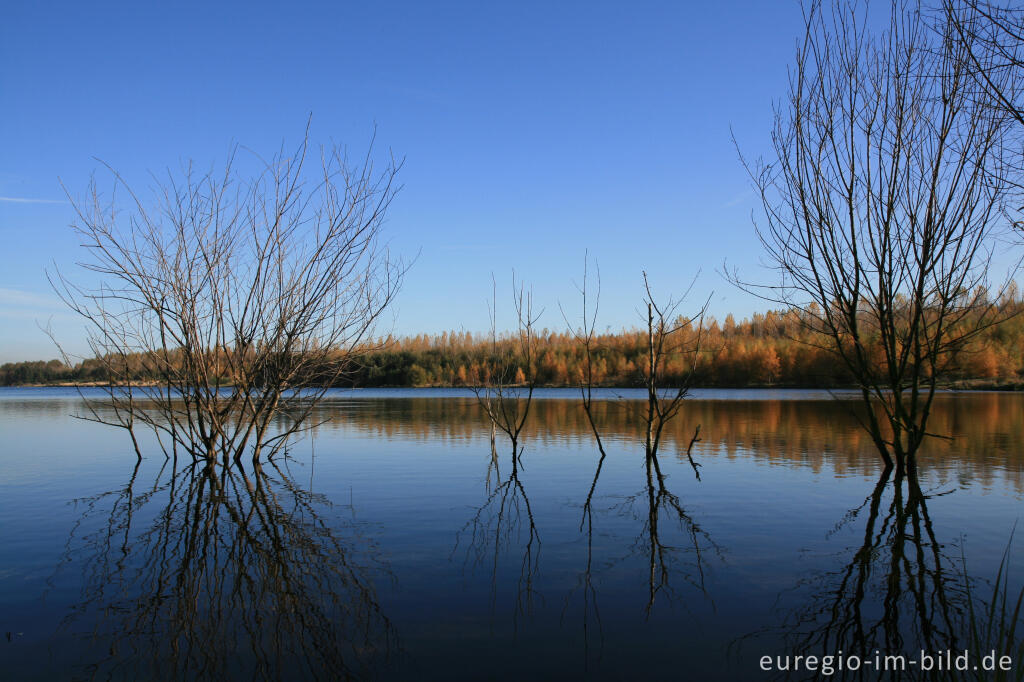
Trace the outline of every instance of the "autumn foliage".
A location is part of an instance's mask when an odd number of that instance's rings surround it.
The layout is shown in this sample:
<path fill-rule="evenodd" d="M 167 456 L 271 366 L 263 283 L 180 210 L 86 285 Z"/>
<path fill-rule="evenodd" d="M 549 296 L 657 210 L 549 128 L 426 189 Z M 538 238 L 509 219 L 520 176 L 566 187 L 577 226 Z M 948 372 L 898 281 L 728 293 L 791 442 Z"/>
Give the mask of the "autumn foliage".
<path fill-rule="evenodd" d="M 724 321 L 706 318 L 694 385 L 712 387 L 770 386 L 825 387 L 851 385 L 852 379 L 828 348 L 828 344 L 805 325 L 800 311 L 768 312 L 737 323 L 730 314 Z M 489 335 L 453 331 L 435 335 L 421 335 L 377 340 L 352 371 L 344 375 L 337 385 L 369 387 L 394 386 L 472 386 L 486 380 L 496 352 L 506 359 L 515 344 L 511 336 L 498 339 L 496 349 Z M 1024 375 L 1024 315 L 1024 300 L 1013 292 L 998 303 L 1011 318 L 975 337 L 951 358 L 943 378 L 952 382 L 982 380 L 988 383 L 1016 384 Z M 595 339 L 593 377 L 596 386 L 641 386 L 647 351 L 646 333 L 638 329 L 602 334 Z M 534 370 L 538 385 L 571 386 L 579 384 L 585 355 L 572 333 L 543 330 L 538 335 Z M 88 359 L 71 368 L 57 361 L 11 363 L 0 366 L 0 383 L 6 385 L 67 382 L 104 382 L 103 363 Z M 665 375 L 665 387 L 684 381 L 689 368 L 687 357 L 668 359 Z M 139 360 L 140 381 L 146 379 Z M 317 383 L 316 375 L 306 380 Z"/>
<path fill-rule="evenodd" d="M 852 378 L 829 350 L 825 339 L 809 330 L 798 311 L 758 314 L 737 324 L 730 314 L 722 323 L 712 318 L 705 322 L 702 350 L 697 362 L 695 385 L 728 387 L 763 386 L 828 387 L 852 384 Z M 387 340 L 386 349 L 368 355 L 353 384 L 363 386 L 467 386 L 479 381 L 486 374 L 491 346 L 488 338 L 455 331 L 433 336 L 423 335 Z M 953 381 L 980 380 L 1016 382 L 1024 371 L 1024 319 L 1015 318 L 974 338 L 951 359 L 944 378 Z M 596 337 L 593 378 L 597 386 L 641 386 L 647 351 L 645 332 L 635 329 Z M 539 385 L 568 386 L 579 384 L 585 355 L 570 332 L 540 332 L 535 372 Z M 670 358 L 665 372 L 665 386 L 683 383 L 690 368 L 686 357 Z M 1013 300 L 1004 302 L 1004 306 L 1024 310 L 1024 302 Z"/>

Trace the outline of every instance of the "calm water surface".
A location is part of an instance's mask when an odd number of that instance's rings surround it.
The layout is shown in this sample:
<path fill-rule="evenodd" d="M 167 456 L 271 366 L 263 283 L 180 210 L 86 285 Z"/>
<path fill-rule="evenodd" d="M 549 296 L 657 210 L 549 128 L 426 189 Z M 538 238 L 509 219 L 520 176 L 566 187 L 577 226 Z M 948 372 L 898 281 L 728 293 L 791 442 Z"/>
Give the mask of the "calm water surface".
<path fill-rule="evenodd" d="M 500 433 L 492 453 L 489 427 L 471 395 L 445 390 L 338 391 L 321 408 L 327 423 L 261 470 L 174 466 L 155 450 L 138 467 L 124 432 L 72 418 L 83 410 L 77 393 L 63 389 L 0 389 L 0 679 L 88 679 L 770 679 L 757 668 L 761 655 L 917 650 L 962 641 L 966 580 L 984 593 L 1005 551 L 1024 499 L 1024 394 L 942 394 L 931 427 L 956 439 L 932 442 L 921 456 L 920 500 L 909 487 L 879 481 L 878 458 L 849 413 L 855 403 L 808 391 L 696 391 L 674 423 L 659 457 L 666 484 L 648 485 L 636 393 L 604 393 L 595 410 L 607 454 L 603 464 L 573 391 L 541 391 L 531 411 L 518 462 Z M 1023 554 L 1017 542 L 1011 550 L 1011 589 L 1020 589 Z M 693 447 L 702 478 L 699 482 L 683 453 L 698 423 L 702 439 Z"/>

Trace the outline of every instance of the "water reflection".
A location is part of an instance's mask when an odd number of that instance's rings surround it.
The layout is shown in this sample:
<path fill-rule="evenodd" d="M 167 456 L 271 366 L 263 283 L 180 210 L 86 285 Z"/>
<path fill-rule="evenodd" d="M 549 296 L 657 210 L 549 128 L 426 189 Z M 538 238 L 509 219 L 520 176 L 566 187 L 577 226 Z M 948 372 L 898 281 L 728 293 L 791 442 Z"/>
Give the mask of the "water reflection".
<path fill-rule="evenodd" d="M 520 477 L 522 449 L 514 443 L 510 443 L 510 457 L 506 467 L 507 477 L 501 476 L 501 464 L 494 441 L 492 441 L 485 486 L 486 498 L 471 518 L 457 534 L 453 557 L 462 554 L 466 568 L 472 570 L 487 566 L 490 573 L 490 601 L 492 618 L 496 617 L 502 557 L 515 552 L 519 567 L 513 612 L 513 629 L 518 630 L 521 616 L 529 614 L 537 596 L 535 582 L 540 566 L 540 536 L 530 499 Z"/>
<path fill-rule="evenodd" d="M 518 453 L 503 436 L 490 449 L 490 424 L 473 398 L 338 399 L 324 406 L 315 439 L 261 470 L 196 466 L 177 470 L 157 455 L 131 470 L 118 435 L 69 419 L 74 401 L 0 401 L 0 427 L 8 447 L 0 453 L 0 539 L 9 549 L 0 565 L 0 608 L 13 638 L 0 648 L 0 678 L 292 678 L 477 679 L 481 671 L 495 679 L 764 679 L 757 662 L 763 654 L 823 655 L 982 647 L 963 636 L 968 598 L 961 550 L 974 575 L 991 579 L 1020 506 L 1024 395 L 945 396 L 936 406 L 935 422 L 958 439 L 933 442 L 917 480 L 877 480 L 877 457 L 841 404 L 810 400 L 688 402 L 680 420 L 670 423 L 655 458 L 645 451 L 645 423 L 626 403 L 594 401 L 600 444 L 577 400 L 536 400 Z M 685 454 L 697 422 L 703 425 L 693 453 L 703 479 L 698 482 Z M 37 595 L 66 541 L 63 561 L 44 600 Z M 78 502 L 74 513 L 60 504 L 86 490 L 110 491 Z M 759 634 L 735 652 L 726 646 L 752 630 Z M 978 580 L 971 593 L 988 599 L 991 589 Z M 34 672 L 54 652 L 50 675 Z M 1013 573 L 1008 590 L 1015 599 L 1021 574 Z M 52 633 L 70 604 L 71 612 L 57 636 Z M 857 679 L 853 671 L 838 671 L 832 677 Z"/>
<path fill-rule="evenodd" d="M 825 471 L 843 475 L 876 475 L 879 469 L 875 447 L 850 414 L 851 405 L 841 401 L 814 399 L 779 400 L 692 400 L 686 403 L 687 419 L 668 423 L 664 438 L 681 453 L 692 435 L 692 424 L 701 424 L 703 441 L 696 448 L 697 455 L 720 454 L 731 459 L 751 458 L 788 465 L 801 463 L 815 472 Z M 1006 480 L 1018 491 L 1024 491 L 1024 456 L 1017 444 L 1024 441 L 1024 394 L 994 393 L 947 393 L 937 396 L 930 420 L 932 432 L 955 436 L 952 441 L 933 439 L 921 456 L 921 466 L 945 484 L 966 485 L 976 481 L 987 487 L 998 487 Z M 474 398 L 403 397 L 394 399 L 334 397 L 321 403 L 311 418 L 325 436 L 350 429 L 391 440 L 451 443 L 489 437 L 491 427 Z M 565 400 L 534 400 L 526 427 L 534 444 L 543 447 L 581 441 L 591 442 L 592 431 L 575 392 L 569 391 Z M 602 435 L 610 442 L 635 442 L 643 439 L 642 427 L 628 408 L 629 402 L 611 399 L 593 401 L 594 418 L 602 425 Z M 15 429 L 20 421 L 43 419 L 58 421 L 81 410 L 75 399 L 3 401 L 4 414 L 12 420 L 6 427 Z"/>
<path fill-rule="evenodd" d="M 643 582 L 643 598 L 636 605 L 648 619 L 660 603 L 670 604 L 695 595 L 708 602 L 712 597 L 704 579 L 709 555 L 721 557 L 721 549 L 670 488 L 670 477 L 657 448 L 642 444 L 620 454 L 643 462 L 642 489 L 630 495 L 601 495 L 600 480 L 607 458 L 599 425 L 593 429 L 597 451 L 588 488 L 565 492 L 569 506 L 582 509 L 577 528 L 586 553 L 574 587 L 565 596 L 560 622 L 570 628 L 578 617 L 581 627 L 586 669 L 600 658 L 604 646 L 599 601 L 603 572 L 626 569 L 631 579 Z M 537 587 L 541 581 L 541 519 L 553 520 L 536 512 L 522 474 L 529 463 L 527 448 L 506 438 L 490 443 L 482 501 L 458 531 L 451 557 L 468 573 L 483 571 L 489 580 L 491 624 L 510 613 L 513 633 L 519 632 L 537 604 L 545 602 Z M 510 597 L 510 604 L 498 603 L 503 594 Z M 595 536 L 606 540 L 595 550 Z M 618 537 L 623 530 L 634 533 L 632 537 Z M 544 403 L 536 405 L 543 415 Z"/>
<path fill-rule="evenodd" d="M 678 497 L 668 489 L 666 479 L 657 466 L 657 455 L 648 458 L 645 468 L 646 475 L 645 490 L 626 502 L 632 507 L 640 506 L 645 516 L 640 534 L 634 546 L 639 553 L 646 555 L 649 569 L 648 578 L 648 598 L 644 611 L 649 614 L 659 596 L 664 595 L 666 599 L 674 599 L 677 595 L 671 584 L 674 575 L 700 591 L 704 596 L 708 596 L 705 581 L 705 553 L 709 551 L 719 552 L 719 547 L 686 510 Z M 670 538 L 675 531 L 686 544 Z M 662 522 L 676 525 L 667 531 Z M 638 505 L 640 499 L 647 503 Z"/>
<path fill-rule="evenodd" d="M 877 475 L 879 469 L 875 447 L 850 412 L 857 406 L 840 400 L 693 400 L 686 402 L 686 418 L 666 423 L 664 437 L 667 446 L 683 456 L 696 424 L 701 424 L 703 441 L 695 447 L 695 455 L 722 455 L 731 460 L 749 458 L 787 465 L 804 464 L 814 472 L 829 471 L 844 476 Z M 930 422 L 935 433 L 953 435 L 954 440 L 933 439 L 921 456 L 921 465 L 945 484 L 965 484 L 976 481 L 992 488 L 1006 479 L 1019 491 L 1024 491 L 1024 457 L 1015 445 L 1024 441 L 1024 395 L 1002 393 L 948 393 L 937 396 Z M 363 433 L 395 439 L 456 443 L 488 437 L 490 427 L 474 399 L 421 398 L 383 399 L 333 399 L 321 405 L 317 421 L 334 417 L 319 428 L 329 432 L 354 428 Z M 534 444 L 547 447 L 576 442 L 592 442 L 592 430 L 576 396 L 569 392 L 566 400 L 534 400 L 527 429 Z M 606 443 L 644 441 L 644 426 L 631 407 L 636 401 L 594 400 L 593 411 Z"/>
<path fill-rule="evenodd" d="M 81 639 L 94 657 L 79 673 L 98 679 L 331 679 L 361 677 L 382 665 L 395 649 L 395 632 L 376 599 L 373 580 L 387 576 L 387 570 L 361 526 L 326 499 L 299 484 L 287 470 L 271 464 L 265 468 L 195 466 L 175 471 L 165 466 L 150 480 L 144 480 L 137 465 L 123 488 L 76 501 L 82 513 L 71 534 L 56 579 L 64 572 L 81 571 L 81 594 L 61 628 Z"/>
<path fill-rule="evenodd" d="M 961 651 L 967 606 L 966 578 L 959 547 L 938 540 L 927 502 L 950 491 L 923 491 L 916 476 L 890 480 L 886 473 L 861 505 L 849 511 L 829 533 L 840 533 L 846 526 L 863 521 L 860 544 L 841 554 L 847 558 L 836 562 L 840 568 L 820 572 L 803 580 L 795 591 L 802 596 L 797 606 L 784 613 L 783 628 L 789 655 L 816 656 L 819 662 L 830 656 L 835 667 L 840 657 L 855 656 L 866 663 L 856 670 L 836 669 L 832 674 L 835 679 L 879 679 L 876 656 L 903 655 L 917 659 L 919 652 Z M 913 665 L 894 664 L 893 679 L 928 677 Z M 789 675 L 795 679 L 814 678 L 806 669 Z"/>
<path fill-rule="evenodd" d="M 642 411 L 632 410 L 632 423 L 640 426 L 646 437 L 641 441 L 644 461 L 644 489 L 615 503 L 610 509 L 621 516 L 630 517 L 639 527 L 639 533 L 631 545 L 632 555 L 644 557 L 646 568 L 647 597 L 643 612 L 648 619 L 660 598 L 672 602 L 679 596 L 672 582 L 682 580 L 708 599 L 709 595 L 705 581 L 705 552 L 709 549 L 720 554 L 720 549 L 685 509 L 679 497 L 670 490 L 660 457 L 660 449 L 674 444 L 669 440 L 662 440 L 665 428 L 674 423 L 677 407 L 674 403 L 670 413 L 662 413 L 659 405 L 651 403 L 645 416 Z M 599 590 L 595 581 L 594 542 L 594 521 L 595 501 L 602 472 L 608 458 L 604 425 L 598 421 L 594 403 L 586 399 L 583 406 L 598 454 L 593 476 L 582 509 L 580 531 L 585 534 L 586 555 L 584 569 L 578 579 L 576 589 L 567 598 L 563 618 L 577 592 L 581 600 L 581 617 L 585 668 L 589 673 L 593 663 L 599 661 L 603 652 L 604 636 L 599 605 Z M 692 457 L 693 446 L 699 441 L 700 428 L 698 424 L 685 451 L 678 454 L 691 465 L 697 481 L 701 480 L 699 466 Z M 624 561 L 621 557 L 610 562 L 614 564 Z"/>

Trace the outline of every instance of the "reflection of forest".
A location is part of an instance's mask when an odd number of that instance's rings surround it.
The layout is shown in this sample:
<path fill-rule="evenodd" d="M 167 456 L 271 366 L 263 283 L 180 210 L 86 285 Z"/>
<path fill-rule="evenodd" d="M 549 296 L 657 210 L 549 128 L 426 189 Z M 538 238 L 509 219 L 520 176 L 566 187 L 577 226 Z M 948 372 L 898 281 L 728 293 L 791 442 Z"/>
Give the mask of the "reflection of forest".
<path fill-rule="evenodd" d="M 701 441 L 694 449 L 703 456 L 751 457 L 761 460 L 803 463 L 816 471 L 827 469 L 838 475 L 875 475 L 878 470 L 877 452 L 867 435 L 859 428 L 851 410 L 856 409 L 855 401 L 807 400 L 690 400 L 684 404 L 681 416 L 666 426 L 666 454 L 686 449 L 696 424 L 702 424 Z M 936 438 L 927 441 L 921 463 L 941 483 L 957 481 L 990 485 L 1002 478 L 1019 491 L 1024 490 L 1024 457 L 1016 445 L 1024 441 L 1024 396 L 1012 393 L 979 392 L 938 395 L 928 426 L 933 433 L 954 436 L 952 441 Z M 417 440 L 459 441 L 490 437 L 490 425 L 474 398 L 327 399 L 318 409 L 313 422 L 328 420 L 317 429 L 326 433 L 352 427 L 366 434 Z M 592 443 L 592 432 L 578 400 L 547 399 L 534 401 L 526 431 L 529 439 L 546 444 L 573 442 Z M 622 401 L 594 401 L 594 414 L 602 435 L 610 443 L 643 441 L 642 422 L 634 413 L 641 403 Z M 2 409 L 13 417 L 22 412 L 26 417 L 62 419 L 81 410 L 76 400 L 28 400 L 5 402 Z"/>
<path fill-rule="evenodd" d="M 82 510 L 57 573 L 82 572 L 80 597 L 62 627 L 86 643 L 91 661 L 84 671 L 89 678 L 146 679 L 344 679 L 363 676 L 380 665 L 392 647 L 394 634 L 376 599 L 372 578 L 385 570 L 373 546 L 354 521 L 335 518 L 330 502 L 300 485 L 283 470 L 273 466 L 261 469 L 190 467 L 173 471 L 165 467 L 154 477 L 140 475 L 138 465 L 123 488 L 75 502 Z"/>
<path fill-rule="evenodd" d="M 867 434 L 859 428 L 851 410 L 858 406 L 852 401 L 786 401 L 692 400 L 685 404 L 681 417 L 666 425 L 667 452 L 685 450 L 696 424 L 702 424 L 702 441 L 694 447 L 703 455 L 741 456 L 783 462 L 799 462 L 817 470 L 829 469 L 838 475 L 875 475 L 878 470 L 877 453 Z M 1018 490 L 1024 490 L 1024 459 L 1015 444 L 1024 442 L 1024 413 L 1021 395 L 999 393 L 940 394 L 928 425 L 933 433 L 955 436 L 953 440 L 931 439 L 922 453 L 922 464 L 940 480 L 976 481 L 986 486 L 1002 476 Z M 320 428 L 328 431 L 353 427 L 368 434 L 417 440 L 453 441 L 489 437 L 490 428 L 477 403 L 471 399 L 408 398 L 381 400 L 370 399 L 330 401 L 321 406 L 317 421 L 332 418 Z M 590 427 L 578 400 L 537 400 L 532 407 L 527 431 L 530 439 L 547 444 L 572 441 L 593 442 Z M 603 437 L 610 441 L 642 442 L 642 422 L 632 416 L 641 404 L 622 401 L 594 401 L 594 415 Z"/>

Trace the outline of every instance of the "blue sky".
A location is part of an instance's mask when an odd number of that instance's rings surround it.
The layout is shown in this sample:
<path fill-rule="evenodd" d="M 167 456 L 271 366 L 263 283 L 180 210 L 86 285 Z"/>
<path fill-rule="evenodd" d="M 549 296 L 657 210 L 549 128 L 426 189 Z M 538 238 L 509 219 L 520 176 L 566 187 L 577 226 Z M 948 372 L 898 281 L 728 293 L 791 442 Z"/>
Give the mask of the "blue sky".
<path fill-rule="evenodd" d="M 768 148 L 772 102 L 786 94 L 786 72 L 801 25 L 799 5 L 794 2 L 517 3 L 38 3 L 6 2 L 0 34 L 0 230 L 5 250 L 0 276 L 0 361 L 55 358 L 57 352 L 38 326 L 48 324 L 74 349 L 82 332 L 51 294 L 44 270 L 54 264 L 72 273 L 79 252 L 60 181 L 74 194 L 83 192 L 100 158 L 142 188 L 152 183 L 148 176 L 191 158 L 204 167 L 222 160 L 234 142 L 267 154 L 299 140 L 311 113 L 313 141 L 365 149 L 376 127 L 377 146 L 405 158 L 402 186 L 385 226 L 392 249 L 417 259 L 394 310 L 393 330 L 401 334 L 459 329 L 486 331 L 492 272 L 499 284 L 499 326 L 509 324 L 511 272 L 533 287 L 544 327 L 563 329 L 558 302 L 574 310 L 585 250 L 599 263 L 602 276 L 601 327 L 633 326 L 642 291 L 641 270 L 647 270 L 656 293 L 680 294 L 700 271 L 690 299 L 694 307 L 711 294 L 713 314 L 745 316 L 765 306 L 727 284 L 718 273 L 724 260 L 755 277 L 764 277 L 750 216 L 757 204 L 730 138 L 732 128 L 746 155 L 757 156 Z"/>

